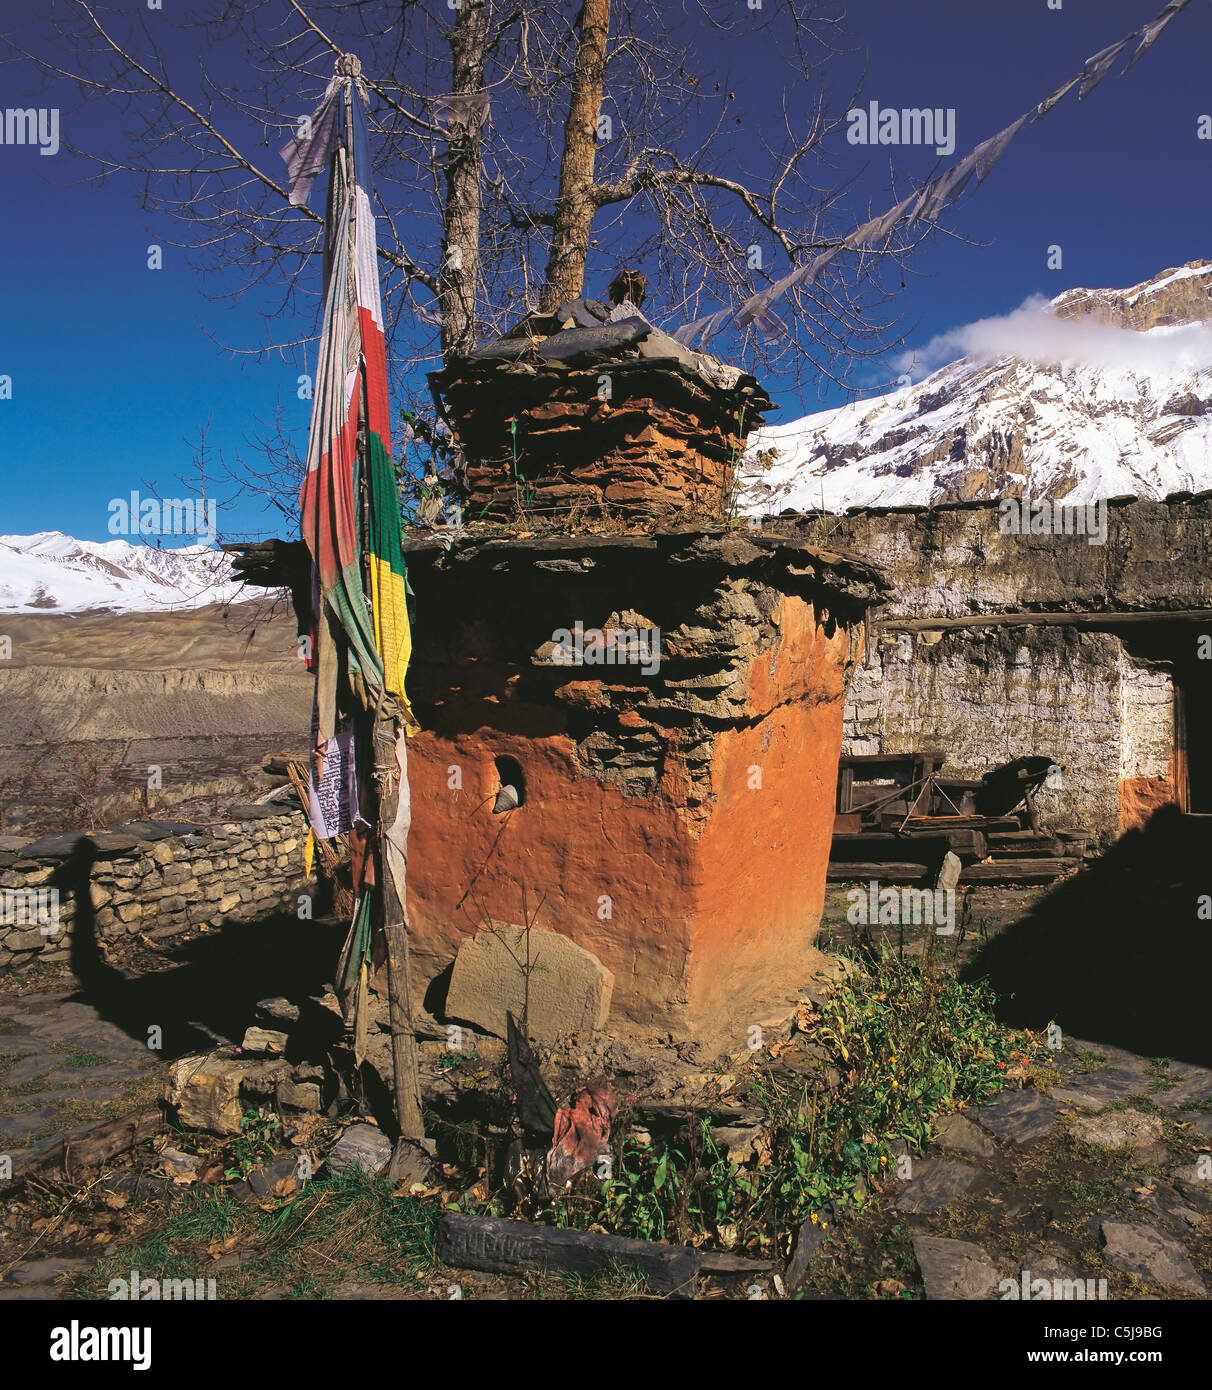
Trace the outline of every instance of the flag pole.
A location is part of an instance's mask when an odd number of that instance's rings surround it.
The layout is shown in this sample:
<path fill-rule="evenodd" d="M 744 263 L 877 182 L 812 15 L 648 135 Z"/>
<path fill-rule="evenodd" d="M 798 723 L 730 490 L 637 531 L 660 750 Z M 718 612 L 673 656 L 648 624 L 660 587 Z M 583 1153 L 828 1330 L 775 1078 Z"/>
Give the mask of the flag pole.
<path fill-rule="evenodd" d="M 434 1147 L 424 1136 L 416 1039 L 412 1019 L 406 880 L 410 803 L 405 736 L 416 729 L 405 691 L 410 639 L 398 489 L 392 463 L 383 316 L 376 258 L 369 157 L 357 55 L 341 54 L 322 102 L 281 153 L 288 166 L 291 204 L 305 204 L 315 179 L 327 165 L 330 177 L 325 239 L 325 312 L 305 476 L 300 496 L 301 528 L 312 554 L 318 602 L 314 614 L 317 737 L 327 749 L 334 741 L 342 713 L 353 723 L 353 773 L 342 789 L 352 844 L 357 837 L 357 901 L 341 961 L 339 988 L 358 1066 L 364 1055 L 371 936 L 378 930 L 386 962 L 397 1136 L 388 1173 L 397 1182 L 425 1178 Z M 345 392 L 356 373 L 356 403 Z"/>
<path fill-rule="evenodd" d="M 374 850 L 379 923 L 385 948 L 395 1110 L 399 1130 L 387 1173 L 393 1181 L 423 1178 L 428 1171 L 415 1032 L 412 1019 L 410 952 L 406 907 L 407 839 L 411 821 L 404 722 L 398 702 L 386 697 L 373 709 L 364 710 L 362 721 L 372 751 L 376 806 Z M 360 425 L 357 441 L 364 560 L 370 553 L 370 460 L 368 447 L 370 416 L 366 377 L 363 373 L 359 403 Z M 362 67 L 355 54 L 338 58 L 334 72 L 357 80 Z M 368 609 L 373 611 L 374 596 L 365 565 L 362 572 L 363 590 Z"/>
<path fill-rule="evenodd" d="M 397 1180 L 416 1168 L 411 1151 L 425 1139 L 415 1035 L 411 1013 L 410 948 L 406 909 L 396 871 L 396 847 L 389 832 L 400 827 L 407 814 L 408 802 L 406 762 L 403 758 L 403 734 L 398 717 L 375 720 L 373 741 L 376 780 L 379 790 L 379 831 L 377 842 L 383 932 L 387 959 L 389 1015 L 392 1044 L 394 1095 L 400 1133 L 389 1172 Z"/>

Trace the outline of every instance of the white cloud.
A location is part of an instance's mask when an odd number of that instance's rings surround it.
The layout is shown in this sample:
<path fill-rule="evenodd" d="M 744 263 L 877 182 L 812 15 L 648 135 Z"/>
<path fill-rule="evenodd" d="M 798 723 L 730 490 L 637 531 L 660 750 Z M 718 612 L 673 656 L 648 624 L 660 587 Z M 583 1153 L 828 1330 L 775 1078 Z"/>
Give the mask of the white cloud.
<path fill-rule="evenodd" d="M 1143 332 L 1124 329 L 1091 317 L 1058 317 L 1047 298 L 1032 296 L 1010 314 L 983 319 L 936 336 L 922 348 L 900 354 L 895 361 L 896 370 L 917 379 L 962 356 L 989 361 L 1011 356 L 1040 365 L 1072 364 L 1091 367 L 1136 370 L 1199 370 L 1212 367 L 1212 323 L 1195 323 Z"/>

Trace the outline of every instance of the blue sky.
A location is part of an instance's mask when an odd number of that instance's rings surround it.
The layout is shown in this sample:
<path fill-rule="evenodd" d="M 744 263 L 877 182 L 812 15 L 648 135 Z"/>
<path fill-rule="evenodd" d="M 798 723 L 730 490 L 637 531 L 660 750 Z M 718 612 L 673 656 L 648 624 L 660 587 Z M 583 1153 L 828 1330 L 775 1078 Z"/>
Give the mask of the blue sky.
<path fill-rule="evenodd" d="M 211 341 L 258 342 L 264 330 L 253 301 L 211 303 L 178 252 L 166 245 L 163 270 L 146 269 L 147 245 L 159 237 L 129 183 L 88 184 L 72 156 L 40 157 L 35 149 L 4 145 L 0 150 L 6 212 L 0 233 L 5 268 L 0 373 L 13 376 L 13 400 L 0 401 L 0 533 L 59 529 L 87 539 L 107 540 L 108 501 L 153 483 L 178 496 L 177 475 L 189 474 L 197 432 L 206 427 L 210 445 L 232 456 L 279 403 L 305 428 L 308 406 L 295 398 L 297 362 L 232 360 Z M 1023 131 L 984 185 L 952 211 L 947 224 L 975 245 L 944 237 L 919 252 L 900 305 L 916 344 L 973 320 L 1010 311 L 1032 294 L 1053 295 L 1074 285 L 1123 287 L 1181 262 L 1212 255 L 1209 183 L 1212 143 L 1196 139 L 1196 117 L 1211 110 L 1212 3 L 1195 0 L 1128 75 L 1116 71 L 1080 106 L 1071 94 L 1046 120 Z M 978 6 L 970 0 L 851 0 L 847 13 L 854 54 L 842 61 L 834 81 L 842 105 L 851 90 L 842 75 L 868 69 L 862 96 L 886 106 L 948 106 L 957 110 L 957 158 L 1037 102 L 1096 50 L 1131 31 L 1161 9 L 1161 0 L 1065 0 L 1058 11 L 1037 0 Z M 93 133 L 120 140 L 126 117 L 104 101 L 73 113 L 74 98 L 19 62 L 0 63 L 5 106 L 63 104 L 63 137 L 87 146 Z M 886 207 L 888 151 L 838 146 L 839 174 L 856 177 L 855 200 Z M 220 513 L 221 533 L 284 533 L 279 519 L 248 504 Z M 0 0 L 5 27 L 36 48 L 42 32 L 23 0 Z M 797 394 L 771 381 L 783 422 L 839 399 Z M 761 86 L 765 56 L 737 51 L 729 80 Z M 917 150 L 897 151 L 898 168 L 921 175 L 933 162 Z M 314 333 L 315 323 L 279 324 L 283 339 Z M 1047 247 L 1063 247 L 1063 270 L 1046 269 Z"/>

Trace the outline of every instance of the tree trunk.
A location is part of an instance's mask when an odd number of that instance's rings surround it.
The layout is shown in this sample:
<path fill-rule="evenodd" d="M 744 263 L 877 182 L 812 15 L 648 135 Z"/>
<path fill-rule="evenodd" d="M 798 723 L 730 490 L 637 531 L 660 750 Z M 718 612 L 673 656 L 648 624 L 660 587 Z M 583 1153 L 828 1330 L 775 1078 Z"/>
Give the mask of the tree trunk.
<path fill-rule="evenodd" d="M 594 168 L 598 137 L 598 124 L 603 99 L 610 16 L 610 0 L 585 0 L 578 21 L 579 38 L 572 79 L 569 113 L 565 126 L 563 150 L 549 259 L 540 306 L 544 312 L 552 312 L 560 303 L 582 296 L 590 232 L 597 208 L 594 195 Z"/>
<path fill-rule="evenodd" d="M 447 114 L 447 151 L 443 257 L 437 278 L 443 357 L 467 352 L 475 343 L 482 191 L 484 110 L 482 106 L 485 58 L 486 14 L 485 0 L 461 0 L 450 37 L 452 57 L 452 102 Z"/>

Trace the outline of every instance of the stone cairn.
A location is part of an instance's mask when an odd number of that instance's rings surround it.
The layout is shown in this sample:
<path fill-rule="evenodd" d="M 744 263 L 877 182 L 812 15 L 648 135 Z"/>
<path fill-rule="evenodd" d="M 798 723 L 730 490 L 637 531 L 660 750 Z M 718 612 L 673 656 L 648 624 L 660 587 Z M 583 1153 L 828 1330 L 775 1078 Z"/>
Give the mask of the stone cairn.
<path fill-rule="evenodd" d="M 729 511 L 745 437 L 762 423 L 772 403 L 753 376 L 685 347 L 647 321 L 640 311 L 644 277 L 624 271 L 611 286 L 613 305 L 587 298 L 561 304 L 553 314 L 530 313 L 505 335 L 453 360 L 432 377 L 467 463 L 467 521 L 615 516 L 627 522 L 719 519 Z"/>

